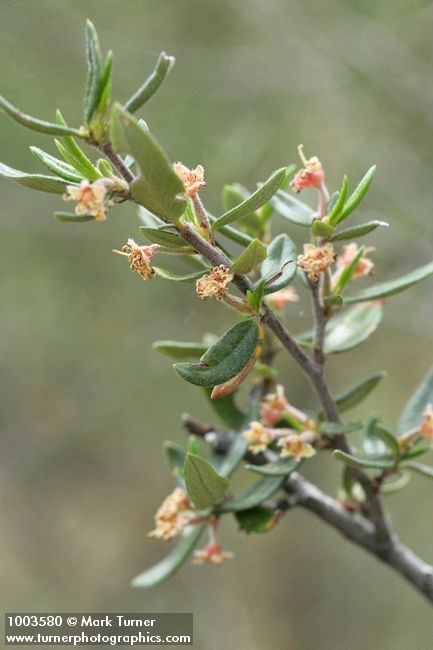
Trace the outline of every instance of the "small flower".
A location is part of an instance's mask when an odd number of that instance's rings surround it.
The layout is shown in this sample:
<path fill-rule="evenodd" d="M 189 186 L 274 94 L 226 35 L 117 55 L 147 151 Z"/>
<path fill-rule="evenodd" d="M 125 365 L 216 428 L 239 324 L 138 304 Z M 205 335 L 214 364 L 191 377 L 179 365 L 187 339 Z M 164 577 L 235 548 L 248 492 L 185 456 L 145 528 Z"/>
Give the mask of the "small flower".
<path fill-rule="evenodd" d="M 276 309 L 281 310 L 285 308 L 289 303 L 295 303 L 299 301 L 299 296 L 294 287 L 290 286 L 286 288 L 278 291 L 269 295 L 266 300 L 270 306 Z"/>
<path fill-rule="evenodd" d="M 220 566 L 226 561 L 233 558 L 235 555 L 231 552 L 223 551 L 221 547 L 217 542 L 213 544 L 209 544 L 202 549 L 194 552 L 194 565 L 202 565 L 208 563 L 214 566 Z"/>
<path fill-rule="evenodd" d="M 282 457 L 294 457 L 297 462 L 302 458 L 307 458 L 311 457 L 316 453 L 314 447 L 303 438 L 303 434 L 299 434 L 293 433 L 279 439 L 277 445 L 282 448 L 280 455 Z"/>
<path fill-rule="evenodd" d="M 169 540 L 179 533 L 189 522 L 190 518 L 190 503 L 188 497 L 182 489 L 176 488 L 163 502 L 159 508 L 155 516 L 155 529 L 149 533 L 148 537 L 156 537 L 165 541 Z"/>
<path fill-rule="evenodd" d="M 201 300 L 205 300 L 210 297 L 214 297 L 217 301 L 221 301 L 228 292 L 227 286 L 233 278 L 233 274 L 230 273 L 228 267 L 222 265 L 213 267 L 209 273 L 200 278 L 196 282 L 196 290 L 198 295 Z"/>
<path fill-rule="evenodd" d="M 276 393 L 268 393 L 264 398 L 260 406 L 260 420 L 266 425 L 272 427 L 274 426 L 283 419 L 284 413 L 287 413 L 291 415 L 302 424 L 305 424 L 309 421 L 307 415 L 290 404 L 286 398 L 284 392 L 284 387 L 281 385 L 276 385 Z"/>
<path fill-rule="evenodd" d="M 175 172 L 184 184 L 185 192 L 191 197 L 195 195 L 200 189 L 206 185 L 204 178 L 204 169 L 202 165 L 198 165 L 195 169 L 191 170 L 181 163 L 177 161 L 174 165 Z"/>
<path fill-rule="evenodd" d="M 320 160 L 315 156 L 308 159 L 307 160 L 303 152 L 303 145 L 299 145 L 298 149 L 299 155 L 304 165 L 304 168 L 298 171 L 291 182 L 290 185 L 295 192 L 299 192 L 303 189 L 308 188 L 320 188 L 324 182 L 325 174 Z"/>
<path fill-rule="evenodd" d="M 432 404 L 428 404 L 423 414 L 423 420 L 420 425 L 419 429 L 419 433 L 424 436 L 433 439 L 433 408 Z"/>
<path fill-rule="evenodd" d="M 151 265 L 151 261 L 155 253 L 153 246 L 138 246 L 132 238 L 129 238 L 127 245 L 123 246 L 121 251 L 113 250 L 114 253 L 128 257 L 129 264 L 132 271 L 136 272 L 146 281 L 150 279 L 155 275 L 155 271 Z"/>
<path fill-rule="evenodd" d="M 265 450 L 274 440 L 274 435 L 272 431 L 264 426 L 258 421 L 254 421 L 250 423 L 250 428 L 243 432 L 243 438 L 249 443 L 248 450 L 254 454 L 257 454 Z"/>
<path fill-rule="evenodd" d="M 68 201 L 73 200 L 77 202 L 75 209 L 75 214 L 78 215 L 88 214 L 94 216 L 96 220 L 101 221 L 107 219 L 107 212 L 105 204 L 105 200 L 108 189 L 112 186 L 112 182 L 105 178 L 99 179 L 90 184 L 87 180 L 83 180 L 79 186 L 70 185 L 66 186 L 66 192 L 63 196 L 63 201 Z"/>
<path fill-rule="evenodd" d="M 340 276 L 342 271 L 350 265 L 359 252 L 359 247 L 354 241 L 348 245 L 344 246 L 341 253 L 338 257 L 336 265 L 337 270 L 333 277 L 333 282 Z M 366 247 L 352 275 L 352 279 L 357 279 L 371 274 L 375 264 L 366 256 L 376 249 L 373 247 Z"/>
<path fill-rule="evenodd" d="M 304 245 L 304 254 L 298 256 L 297 260 L 299 268 L 305 272 L 310 280 L 316 281 L 320 278 L 320 274 L 326 271 L 333 263 L 336 257 L 332 244 L 328 243 L 321 247 L 317 247 L 308 243 Z"/>

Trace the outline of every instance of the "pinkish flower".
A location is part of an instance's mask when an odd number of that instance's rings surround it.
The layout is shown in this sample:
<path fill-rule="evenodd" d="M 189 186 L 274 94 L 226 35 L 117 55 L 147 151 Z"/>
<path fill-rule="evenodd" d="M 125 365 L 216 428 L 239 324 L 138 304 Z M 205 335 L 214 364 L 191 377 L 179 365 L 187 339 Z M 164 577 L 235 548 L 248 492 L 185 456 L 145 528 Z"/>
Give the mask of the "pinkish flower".
<path fill-rule="evenodd" d="M 202 549 L 194 552 L 194 565 L 202 565 L 206 563 L 210 564 L 214 566 L 220 566 L 228 560 L 234 558 L 233 552 L 223 551 L 221 547 L 217 542 L 213 544 L 209 544 Z"/>
<path fill-rule="evenodd" d="M 266 301 L 270 306 L 276 309 L 281 310 L 291 303 L 295 303 L 299 301 L 299 296 L 294 287 L 290 286 L 280 290 L 267 296 Z"/>
<path fill-rule="evenodd" d="M 290 185 L 295 192 L 299 192 L 303 189 L 308 188 L 321 188 L 324 182 L 325 174 L 320 160 L 315 156 L 308 159 L 305 156 L 303 152 L 303 145 L 299 145 L 298 150 L 301 159 L 304 166 L 304 168 L 298 171 L 291 182 Z"/>
<path fill-rule="evenodd" d="M 138 246 L 132 238 L 129 238 L 127 245 L 123 246 L 121 251 L 117 250 L 113 250 L 114 253 L 125 256 L 127 257 L 132 271 L 136 272 L 146 281 L 150 279 L 155 275 L 155 271 L 151 265 L 151 261 L 155 253 L 153 246 Z"/>
<path fill-rule="evenodd" d="M 323 246 L 319 247 L 309 243 L 304 244 L 304 253 L 298 256 L 297 261 L 299 268 L 305 272 L 310 280 L 315 281 L 319 280 L 321 273 L 324 273 L 334 262 L 336 256 L 333 247 L 331 243 L 327 243 Z"/>
<path fill-rule="evenodd" d="M 344 246 L 341 253 L 338 257 L 336 265 L 336 271 L 332 278 L 334 283 L 339 277 L 342 271 L 350 265 L 359 252 L 359 247 L 354 241 L 348 245 Z M 375 264 L 366 256 L 376 249 L 373 247 L 366 247 L 352 275 L 352 279 L 357 279 L 371 274 Z"/>
<path fill-rule="evenodd" d="M 200 189 L 206 185 L 204 178 L 204 169 L 202 165 L 198 165 L 195 169 L 191 170 L 186 167 L 183 163 L 179 162 L 174 164 L 175 172 L 184 184 L 185 192 L 191 197 L 195 195 Z"/>

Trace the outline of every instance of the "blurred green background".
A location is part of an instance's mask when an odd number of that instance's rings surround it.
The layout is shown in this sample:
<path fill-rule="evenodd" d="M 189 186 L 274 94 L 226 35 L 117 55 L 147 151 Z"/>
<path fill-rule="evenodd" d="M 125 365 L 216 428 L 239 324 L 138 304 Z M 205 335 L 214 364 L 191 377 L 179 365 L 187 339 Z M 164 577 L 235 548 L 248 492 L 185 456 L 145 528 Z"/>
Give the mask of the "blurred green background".
<path fill-rule="evenodd" d="M 172 581 L 149 592 L 130 590 L 128 580 L 168 552 L 163 543 L 146 539 L 156 508 L 173 485 L 161 451 L 162 439 L 185 440 L 178 419 L 183 410 L 215 422 L 199 392 L 176 377 L 169 361 L 150 349 L 151 341 L 162 338 L 196 339 L 204 330 L 221 334 L 235 319 L 218 304 L 200 303 L 191 288 L 155 280 L 145 286 L 111 250 L 137 234 L 137 219 L 132 206 L 113 209 L 107 222 L 69 226 L 54 222 L 52 212 L 63 207 L 60 199 L 1 180 L 1 377 L 3 398 L 1 440 L 2 603 L 4 611 L 194 611 L 197 649 L 299 650 L 425 650 L 433 648 L 432 609 L 396 576 L 306 513 L 294 511 L 269 535 L 244 537 L 230 520 L 224 524 L 224 545 L 236 553 L 236 560 L 220 569 L 184 567 Z M 378 1 L 224 0 L 0 0 L 1 92 L 17 106 L 48 120 L 59 105 L 70 124 L 80 124 L 84 75 L 83 27 L 86 16 L 95 21 L 105 52 L 110 46 L 115 52 L 114 97 L 124 101 L 150 71 L 159 52 L 164 49 L 177 57 L 177 65 L 157 97 L 141 112 L 171 157 L 192 165 L 204 163 L 208 184 L 202 196 L 214 213 L 219 211 L 222 184 L 238 180 L 251 187 L 279 166 L 296 161 L 296 145 L 303 141 L 308 155 L 318 154 L 326 166 L 329 185 L 336 190 L 345 171 L 354 184 L 372 162 L 378 163 L 377 179 L 356 219 L 386 218 L 392 227 L 374 237 L 377 278 L 385 279 L 430 260 L 432 245 L 433 166 L 432 3 L 413 0 Z M 328 371 L 335 391 L 375 370 L 387 370 L 387 380 L 354 416 L 381 413 L 387 426 L 394 426 L 403 404 L 429 367 L 433 356 L 431 281 L 389 301 L 384 324 L 366 346 L 331 361 Z M 432 486 L 416 476 L 403 494 L 388 497 L 385 505 L 404 541 L 432 562 Z M 55 153 L 50 139 L 26 131 L 1 114 L 0 119 L 1 160 L 20 169 L 39 169 L 27 146 L 34 143 Z M 279 363 L 290 400 L 301 407 L 313 405 L 307 386 L 291 360 Z M 334 494 L 339 466 L 313 459 L 306 474 Z M 287 321 L 293 329 L 306 323 L 302 305 L 291 308 Z"/>

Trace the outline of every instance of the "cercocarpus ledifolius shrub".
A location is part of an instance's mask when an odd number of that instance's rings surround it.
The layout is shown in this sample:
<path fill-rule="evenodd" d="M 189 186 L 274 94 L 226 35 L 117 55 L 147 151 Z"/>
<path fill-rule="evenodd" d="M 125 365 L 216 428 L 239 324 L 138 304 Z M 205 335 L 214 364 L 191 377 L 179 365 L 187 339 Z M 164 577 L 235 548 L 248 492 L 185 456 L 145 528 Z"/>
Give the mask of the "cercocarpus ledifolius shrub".
<path fill-rule="evenodd" d="M 222 423 L 216 430 L 188 416 L 183 423 L 191 435 L 185 448 L 167 441 L 164 448 L 176 486 L 157 511 L 151 536 L 166 541 L 178 538 L 166 559 L 133 580 L 136 587 L 150 587 L 170 577 L 193 553 L 195 564 L 209 563 L 218 566 L 233 556 L 223 548 L 218 525 L 221 517 L 235 517 L 242 532 L 269 534 L 291 507 L 304 507 L 394 569 L 433 602 L 433 569 L 400 542 L 383 507 L 382 494 L 406 488 L 413 472 L 433 479 L 433 468 L 418 460 L 430 449 L 433 436 L 433 371 L 427 376 L 405 406 L 395 432 L 375 417 L 356 422 L 347 414 L 378 386 L 385 374 L 378 371 L 335 395 L 328 385 L 324 370 L 327 358 L 365 343 L 382 321 L 386 299 L 405 290 L 433 274 L 432 262 L 403 275 L 382 281 L 380 267 L 373 282 L 374 248 L 357 243 L 387 223 L 377 220 L 351 225 L 350 219 L 369 189 L 376 169 L 373 165 L 355 187 L 345 175 L 339 190 L 330 193 L 322 163 L 317 157 L 306 158 L 300 145 L 301 170 L 291 166 L 278 169 L 251 191 L 236 183 L 222 188 L 222 212 L 214 217 L 200 199 L 206 172 L 200 163 L 191 169 L 180 162 L 171 165 L 146 122 L 134 116 L 159 88 L 174 64 L 174 58 L 162 52 L 151 75 L 127 102 L 111 101 L 112 53 L 103 58 L 95 29 L 89 21 L 86 27 L 87 76 L 82 126 L 70 127 L 58 110 L 54 122 L 41 121 L 22 112 L 0 96 L 0 107 L 13 119 L 29 129 L 54 136 L 59 158 L 33 146 L 30 150 L 49 173 L 31 174 L 0 164 L 0 174 L 32 189 L 59 195 L 72 209 L 55 213 L 56 220 L 69 224 L 106 220 L 112 204 L 135 202 L 141 224 L 134 236 L 116 251 L 144 281 L 189 283 L 198 300 L 215 300 L 233 311 L 233 327 L 197 342 L 157 341 L 153 348 L 175 360 L 174 371 L 209 400 Z M 273 366 L 276 354 L 289 354 L 308 378 L 318 406 L 313 412 L 290 402 L 290 391 Z M 302 470 L 311 457 L 331 454 L 341 471 L 335 500 L 303 477 Z M 311 328 L 294 334 L 290 325 L 291 311 L 302 291 L 311 297 Z M 235 471 L 251 473 L 252 485 L 244 494 L 233 494 L 229 480 Z M 182 276 L 165 269 L 164 258 L 170 255 L 179 257 L 186 268 Z M 317 192 L 318 204 L 315 209 L 295 196 L 307 187 Z M 235 396 L 241 388 L 249 394 L 248 409 L 240 409 Z M 303 249 L 298 252 L 290 236 L 296 229 L 304 234 Z M 96 161 L 82 149 L 83 145 L 100 153 Z M 195 551 L 204 531 L 209 538 Z"/>

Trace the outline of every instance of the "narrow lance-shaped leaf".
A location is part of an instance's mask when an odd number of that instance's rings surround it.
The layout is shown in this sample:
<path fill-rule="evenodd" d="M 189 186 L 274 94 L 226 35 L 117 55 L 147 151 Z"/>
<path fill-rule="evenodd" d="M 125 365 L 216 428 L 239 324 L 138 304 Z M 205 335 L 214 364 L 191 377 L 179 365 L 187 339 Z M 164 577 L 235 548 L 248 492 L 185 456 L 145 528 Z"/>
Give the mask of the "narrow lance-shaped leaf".
<path fill-rule="evenodd" d="M 181 283 L 191 283 L 202 277 L 210 269 L 204 269 L 190 274 L 182 275 L 178 275 L 166 269 L 159 267 L 154 266 L 154 269 L 157 275 L 163 279 Z"/>
<path fill-rule="evenodd" d="M 258 239 L 254 239 L 241 254 L 233 264 L 230 270 L 232 274 L 245 274 L 249 272 L 258 265 L 266 258 L 267 254 L 266 248 Z"/>
<path fill-rule="evenodd" d="M 362 344 L 377 328 L 383 316 L 383 306 L 380 301 L 359 305 L 330 319 L 325 330 L 325 335 L 324 350 L 326 354 L 339 353 L 350 350 Z M 312 333 L 309 332 L 298 337 L 297 338 L 298 343 L 302 346 L 308 347 L 312 345 Z"/>
<path fill-rule="evenodd" d="M 420 424 L 423 419 L 423 414 L 428 404 L 433 404 L 433 367 L 427 374 L 421 383 L 411 397 L 405 406 L 398 423 L 397 428 L 397 433 L 402 434 L 420 425 Z"/>
<path fill-rule="evenodd" d="M 191 499 L 198 510 L 201 510 L 216 506 L 222 501 L 229 485 L 229 481 L 225 478 L 219 475 L 207 460 L 195 454 L 188 453 L 186 457 L 184 469 L 184 475 L 187 491 Z"/>
<path fill-rule="evenodd" d="M 10 167 L 0 162 L 0 176 L 13 180 L 20 184 L 35 190 L 57 194 L 63 194 L 68 183 L 63 179 L 57 177 L 39 174 L 30 174 Z"/>
<path fill-rule="evenodd" d="M 332 225 L 336 225 L 348 217 L 356 208 L 362 200 L 369 188 L 376 170 L 376 166 L 374 164 L 366 173 L 354 191 L 350 196 L 338 216 L 334 218 Z"/>
<path fill-rule="evenodd" d="M 294 458 L 281 458 L 276 461 L 262 465 L 252 465 L 248 464 L 244 467 L 251 472 L 266 476 L 275 476 L 286 477 L 296 470 L 299 464 Z"/>
<path fill-rule="evenodd" d="M 427 477 L 433 480 L 433 467 L 429 466 L 416 462 L 411 461 L 404 464 L 404 468 L 405 467 L 417 473 Z"/>
<path fill-rule="evenodd" d="M 262 504 L 265 501 L 271 497 L 283 484 L 286 479 L 286 476 L 272 476 L 270 477 L 266 477 L 255 484 L 249 489 L 237 498 L 229 499 L 223 502 L 216 510 L 217 513 L 236 512 L 252 508 Z"/>
<path fill-rule="evenodd" d="M 328 216 L 328 220 L 330 224 L 334 226 L 338 222 L 338 218 L 342 210 L 347 196 L 348 190 L 348 180 L 346 174 L 343 178 L 342 186 L 337 200 L 331 209 Z"/>
<path fill-rule="evenodd" d="M 282 168 L 273 173 L 270 178 L 261 185 L 250 197 L 234 208 L 230 210 L 217 219 L 212 225 L 212 229 L 215 231 L 228 224 L 242 218 L 261 207 L 270 200 L 272 196 L 276 193 L 282 182 L 284 181 L 286 173 L 286 168 Z"/>
<path fill-rule="evenodd" d="M 181 239 L 178 234 L 165 230 L 161 228 L 152 228 L 144 226 L 140 226 L 140 230 L 145 237 L 152 242 L 155 243 L 172 248 L 184 248 L 187 246 L 184 240 Z"/>
<path fill-rule="evenodd" d="M 68 163 L 78 170 L 82 175 L 90 181 L 94 181 L 102 177 L 102 175 L 95 167 L 86 155 L 71 136 L 64 136 L 61 142 L 55 139 L 55 143 L 59 151 Z M 56 115 L 56 122 L 62 125 L 67 125 L 62 115 L 58 109 Z"/>
<path fill-rule="evenodd" d="M 383 283 L 377 284 L 358 293 L 353 295 L 344 296 L 344 303 L 349 304 L 367 301 L 374 300 L 397 294 L 425 279 L 433 274 L 433 262 L 432 262 L 415 270 L 399 278 Z"/>
<path fill-rule="evenodd" d="M 237 431 L 241 428 L 245 418 L 245 414 L 238 408 L 235 402 L 235 398 L 233 394 L 230 394 L 217 400 L 211 399 L 212 388 L 205 388 L 204 391 L 212 407 L 215 412 L 226 426 Z M 226 475 L 224 471 L 221 475 Z"/>
<path fill-rule="evenodd" d="M 77 215 L 73 213 L 58 211 L 54 213 L 55 219 L 61 223 L 82 223 L 96 220 L 95 216 L 89 214 Z"/>
<path fill-rule="evenodd" d="M 386 376 L 386 372 L 380 372 L 370 376 L 350 387 L 335 398 L 335 402 L 340 412 L 343 412 L 354 407 L 364 400 L 382 380 Z"/>
<path fill-rule="evenodd" d="M 262 278 L 267 282 L 276 278 L 264 287 L 264 293 L 267 294 L 273 293 L 289 285 L 296 273 L 296 260 L 297 254 L 295 245 L 287 234 L 281 234 L 273 239 L 267 250 L 267 257 L 262 264 L 261 269 Z"/>
<path fill-rule="evenodd" d="M 358 251 L 352 260 L 348 265 L 344 267 L 339 276 L 333 288 L 333 292 L 336 294 L 341 294 L 341 293 L 351 279 L 354 273 L 358 266 L 359 262 L 364 254 L 365 250 L 365 246 L 361 246 Z"/>
<path fill-rule="evenodd" d="M 72 166 L 50 155 L 37 147 L 31 146 L 30 149 L 33 155 L 46 167 L 52 172 L 66 181 L 74 183 L 79 183 L 83 180 L 83 176 L 76 171 Z"/>
<path fill-rule="evenodd" d="M 91 21 L 87 18 L 85 31 L 86 54 L 88 69 L 84 98 L 84 123 L 88 124 L 97 106 L 101 91 L 102 56 L 98 36 L 95 27 Z"/>
<path fill-rule="evenodd" d="M 224 382 L 235 376 L 246 366 L 253 355 L 259 340 L 259 326 L 255 320 L 246 320 L 236 325 L 223 335 L 203 356 L 198 364 L 186 363 L 179 363 L 174 365 L 176 372 L 189 383 L 202 386 L 215 386 Z"/>
<path fill-rule="evenodd" d="M 124 110 L 120 104 L 115 104 L 112 111 L 111 126 L 111 135 L 114 148 L 117 152 L 131 154 L 140 168 L 140 174 L 130 187 L 131 193 L 137 201 L 154 214 L 166 220 L 177 222 L 185 208 L 184 189 L 182 182 L 176 174 L 163 152 L 153 137 L 142 128 L 131 114 Z"/>
<path fill-rule="evenodd" d="M 124 105 L 125 109 L 132 113 L 139 109 L 143 105 L 154 95 L 164 81 L 173 66 L 175 62 L 175 58 L 166 54 L 164 51 L 159 56 L 155 67 L 153 71 L 143 84 Z"/>
<path fill-rule="evenodd" d="M 257 419 L 259 408 L 259 401 L 257 398 L 253 398 L 249 411 L 244 417 L 242 423 L 237 429 L 237 433 L 230 447 L 219 468 L 219 473 L 223 476 L 230 477 L 239 465 L 243 459 L 247 450 L 248 444 L 247 440 L 242 436 L 243 432 L 248 428 L 251 421 Z M 213 400 L 214 403 L 222 402 L 225 398 L 221 400 Z"/>
<path fill-rule="evenodd" d="M 280 189 L 270 201 L 270 204 L 277 214 L 291 224 L 307 227 L 311 226 L 313 221 L 315 212 L 309 206 L 290 194 Z"/>
<path fill-rule="evenodd" d="M 389 226 L 388 222 L 377 220 L 372 221 L 335 232 L 330 238 L 331 242 L 347 240 L 352 240 L 362 236 L 365 236 L 379 227 L 387 227 Z"/>
<path fill-rule="evenodd" d="M 14 106 L 3 97 L 0 94 L 0 109 L 4 110 L 7 114 L 20 124 L 32 130 L 51 135 L 74 135 L 78 137 L 84 137 L 84 135 L 77 129 L 70 127 L 40 120 L 24 113 Z"/>
<path fill-rule="evenodd" d="M 157 341 L 152 344 L 152 348 L 165 355 L 176 360 L 187 360 L 200 358 L 206 351 L 209 347 L 204 343 L 182 342 L 167 340 L 160 340 L 162 341 Z"/>
<path fill-rule="evenodd" d="M 205 526 L 203 524 L 187 527 L 183 532 L 180 540 L 172 551 L 160 562 L 154 566 L 140 574 L 132 580 L 131 586 L 137 588 L 150 588 L 162 583 L 169 578 L 181 567 L 191 554 L 197 544 Z"/>
<path fill-rule="evenodd" d="M 340 450 L 335 450 L 332 456 L 336 459 L 344 462 L 351 467 L 367 469 L 391 469 L 394 465 L 394 460 L 387 458 L 370 458 L 362 457 L 346 453 Z"/>

